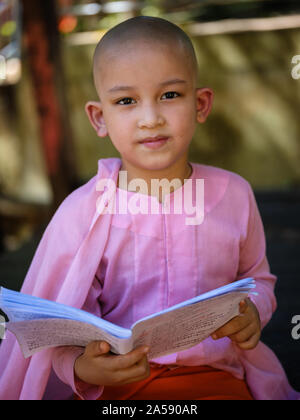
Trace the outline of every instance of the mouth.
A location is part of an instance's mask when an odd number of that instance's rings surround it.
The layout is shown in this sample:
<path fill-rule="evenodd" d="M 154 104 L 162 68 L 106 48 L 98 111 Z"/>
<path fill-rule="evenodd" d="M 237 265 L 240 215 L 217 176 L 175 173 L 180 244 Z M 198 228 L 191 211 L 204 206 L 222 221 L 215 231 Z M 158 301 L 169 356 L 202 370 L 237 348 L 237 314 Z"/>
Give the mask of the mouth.
<path fill-rule="evenodd" d="M 138 142 L 148 148 L 155 149 L 162 147 L 162 146 L 168 142 L 169 138 L 170 137 L 162 136 L 158 136 L 156 137 L 152 137 L 144 139 Z"/>

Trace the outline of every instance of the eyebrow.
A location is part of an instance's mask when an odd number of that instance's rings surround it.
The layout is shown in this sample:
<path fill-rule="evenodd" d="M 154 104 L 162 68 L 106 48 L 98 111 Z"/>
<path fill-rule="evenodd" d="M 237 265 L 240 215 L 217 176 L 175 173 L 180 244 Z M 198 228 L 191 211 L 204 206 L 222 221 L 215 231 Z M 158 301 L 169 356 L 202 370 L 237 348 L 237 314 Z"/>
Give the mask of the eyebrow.
<path fill-rule="evenodd" d="M 108 90 L 108 93 L 112 93 L 122 91 L 128 91 L 136 89 L 136 87 L 134 86 L 122 86 L 118 85 Z M 160 83 L 160 86 L 163 87 L 170 85 L 179 84 L 187 84 L 187 81 L 180 79 L 173 79 Z"/>

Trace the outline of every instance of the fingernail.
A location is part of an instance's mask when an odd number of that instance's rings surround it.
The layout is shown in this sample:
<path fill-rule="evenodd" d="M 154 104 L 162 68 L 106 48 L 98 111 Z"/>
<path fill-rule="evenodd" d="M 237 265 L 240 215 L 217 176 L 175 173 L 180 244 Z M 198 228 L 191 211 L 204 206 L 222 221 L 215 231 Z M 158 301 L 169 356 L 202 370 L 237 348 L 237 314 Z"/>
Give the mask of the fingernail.
<path fill-rule="evenodd" d="M 100 341 L 99 346 L 100 351 L 105 351 L 106 346 L 105 345 L 102 341 L 101 343 Z"/>
<path fill-rule="evenodd" d="M 245 300 L 242 300 L 240 303 L 239 308 L 241 313 L 242 313 L 246 310 L 247 306 L 247 304 Z"/>
<path fill-rule="evenodd" d="M 145 353 L 145 354 L 149 352 L 150 348 L 148 346 L 143 349 L 143 353 Z"/>

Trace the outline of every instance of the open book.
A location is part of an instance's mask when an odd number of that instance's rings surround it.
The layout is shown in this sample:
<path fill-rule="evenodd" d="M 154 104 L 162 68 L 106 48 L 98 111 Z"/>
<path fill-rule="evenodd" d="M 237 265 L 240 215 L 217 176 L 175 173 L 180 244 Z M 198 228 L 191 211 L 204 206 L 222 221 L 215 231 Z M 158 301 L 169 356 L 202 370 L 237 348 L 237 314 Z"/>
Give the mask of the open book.
<path fill-rule="evenodd" d="M 239 304 L 255 286 L 255 281 L 251 277 L 227 285 L 196 297 L 141 319 L 132 325 L 131 329 L 123 328 L 82 310 L 54 302 L 2 288 L 0 295 L 0 308 L 5 312 L 9 320 L 5 327 L 16 336 L 24 356 L 26 358 L 43 349 L 50 347 L 71 345 L 84 347 L 90 342 L 96 340 L 105 340 L 111 345 L 111 351 L 117 354 L 124 354 L 141 345 L 147 345 L 151 348 L 147 356 L 152 359 L 180 351 L 194 346 L 208 337 L 220 327 L 239 314 Z"/>

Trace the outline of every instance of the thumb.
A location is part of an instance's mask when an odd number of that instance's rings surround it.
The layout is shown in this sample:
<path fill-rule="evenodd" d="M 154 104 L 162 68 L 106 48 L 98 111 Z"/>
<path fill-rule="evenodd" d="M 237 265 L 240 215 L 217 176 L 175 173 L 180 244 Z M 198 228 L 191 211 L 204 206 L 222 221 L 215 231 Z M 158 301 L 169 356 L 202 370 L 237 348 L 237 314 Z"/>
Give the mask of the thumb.
<path fill-rule="evenodd" d="M 94 342 L 90 342 L 86 347 L 86 352 L 89 356 L 94 357 L 95 357 L 108 353 L 110 350 L 110 346 L 107 342 L 103 341 L 92 341 Z"/>
<path fill-rule="evenodd" d="M 245 312 L 248 306 L 247 300 L 245 299 L 241 301 L 239 305 L 240 314 L 246 313 Z"/>

